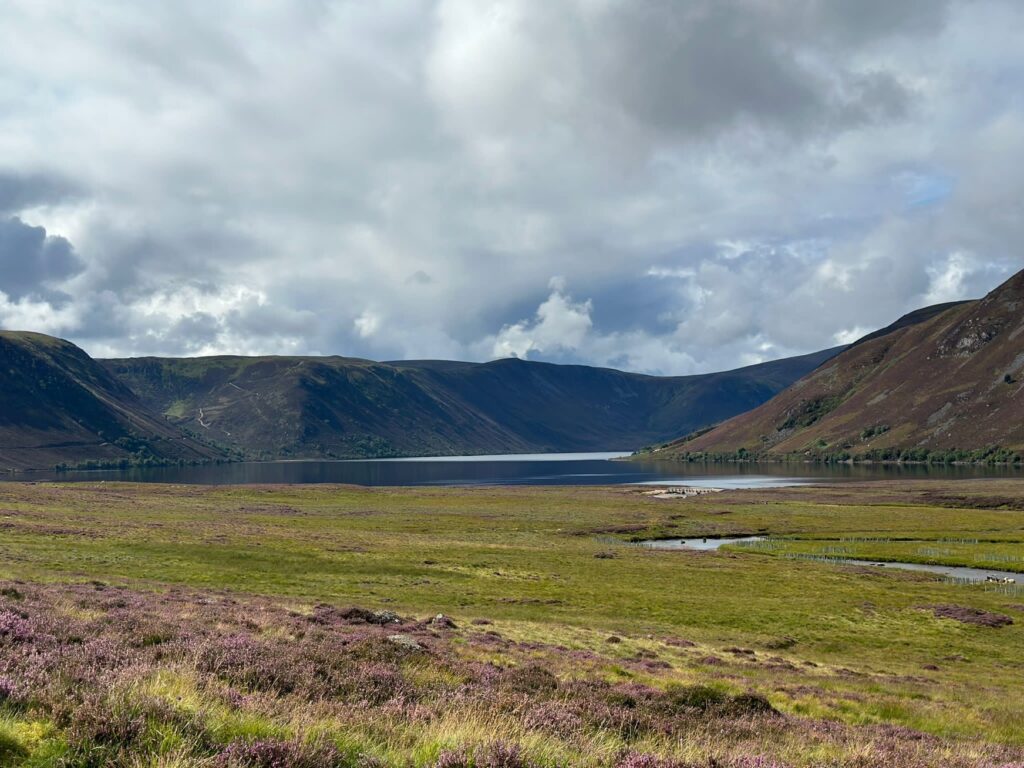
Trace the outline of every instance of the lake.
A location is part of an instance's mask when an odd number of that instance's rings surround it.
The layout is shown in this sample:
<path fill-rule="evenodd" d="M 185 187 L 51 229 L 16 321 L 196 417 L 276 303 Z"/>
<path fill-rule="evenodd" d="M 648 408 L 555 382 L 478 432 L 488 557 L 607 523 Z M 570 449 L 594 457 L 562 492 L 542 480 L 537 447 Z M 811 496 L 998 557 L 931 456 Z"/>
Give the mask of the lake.
<path fill-rule="evenodd" d="M 682 485 L 728 488 L 760 488 L 823 482 L 907 478 L 1024 477 L 1020 470 L 1003 467 L 948 467 L 877 465 L 747 464 L 693 464 L 649 461 L 620 461 L 626 453 L 566 453 L 325 461 L 320 460 L 256 462 L 198 466 L 57 472 L 49 471 L 0 476 L 3 480 L 80 482 L 85 481 L 147 482 L 185 484 L 302 484 L 335 483 L 380 486 L 481 485 L 615 485 L 619 484 Z"/>

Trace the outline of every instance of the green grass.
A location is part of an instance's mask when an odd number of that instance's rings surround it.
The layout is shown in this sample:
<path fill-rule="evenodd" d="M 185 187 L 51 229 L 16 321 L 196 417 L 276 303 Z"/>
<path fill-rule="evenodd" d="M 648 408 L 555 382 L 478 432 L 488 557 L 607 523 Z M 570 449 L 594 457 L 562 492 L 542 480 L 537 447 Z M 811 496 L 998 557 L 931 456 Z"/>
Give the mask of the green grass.
<path fill-rule="evenodd" d="M 272 596 L 299 607 L 321 602 L 385 608 L 422 616 L 443 612 L 463 621 L 487 617 L 509 639 L 592 650 L 610 659 L 604 674 L 660 685 L 709 682 L 735 692 L 755 688 L 789 714 L 861 724 L 896 723 L 944 737 L 1024 745 L 1023 598 L 938 581 L 926 575 L 842 567 L 777 557 L 780 551 L 662 552 L 628 546 L 629 537 L 765 533 L 796 538 L 783 542 L 783 552 L 821 554 L 829 547 L 850 547 L 849 557 L 914 560 L 1024 570 L 1024 511 L 940 506 L 937 484 L 865 483 L 839 487 L 736 492 L 684 500 L 658 500 L 624 488 L 370 489 L 319 486 L 209 488 L 104 484 L 0 486 L 0 578 L 47 582 L 95 580 L 157 590 L 169 585 Z M 1012 615 L 1017 623 L 997 630 L 938 619 L 921 606 L 949 602 Z M 1022 498 L 1014 481 L 966 481 L 944 487 L 983 498 Z M 671 671 L 641 673 L 615 662 L 646 650 L 672 662 Z M 0 720 L 0 757 L 21 744 L 10 722 Z M 224 715 L 223 729 L 263 728 Z M 182 682 L 170 677 L 153 683 L 155 691 L 185 686 Z M 728 650 L 737 647 L 756 650 L 756 662 Z M 673 637 L 697 644 L 693 649 L 669 645 Z M 617 646 L 605 642 L 610 633 L 624 638 Z M 721 665 L 708 667 L 706 657 L 720 658 Z"/>
<path fill-rule="evenodd" d="M 185 418 L 191 407 L 189 402 L 182 399 L 178 399 L 171 403 L 164 411 L 163 415 L 170 419 L 181 419 Z"/>

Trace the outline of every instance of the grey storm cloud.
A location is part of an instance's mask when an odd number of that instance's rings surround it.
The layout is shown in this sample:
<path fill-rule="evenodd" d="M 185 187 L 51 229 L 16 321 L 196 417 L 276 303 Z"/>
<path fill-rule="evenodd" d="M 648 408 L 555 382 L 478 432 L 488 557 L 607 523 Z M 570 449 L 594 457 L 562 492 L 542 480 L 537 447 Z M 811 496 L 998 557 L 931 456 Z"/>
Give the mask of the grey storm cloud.
<path fill-rule="evenodd" d="M 1021 266 L 1024 135 L 1024 59 L 1018 39 L 1024 8 L 1010 0 L 423 0 L 391 4 L 321 0 L 311 3 L 186 0 L 131 4 L 106 0 L 9 0 L 0 15 L 0 325 L 63 334 L 95 354 L 321 353 L 370 357 L 487 359 L 504 354 L 673 374 L 718 369 L 831 346 L 927 303 L 979 295 Z M 42 58 L 34 41 L 46 37 L 50 53 Z"/>
<path fill-rule="evenodd" d="M 75 190 L 67 181 L 54 177 L 41 174 L 37 175 L 21 175 L 0 171 L 0 215 L 45 203 L 51 203 L 71 197 L 75 194 Z"/>
<path fill-rule="evenodd" d="M 83 270 L 84 266 L 67 240 L 61 237 L 48 236 L 45 228 L 29 226 L 16 217 L 0 221 L 0 290 L 15 301 L 29 295 L 45 296 L 60 302 L 64 297 L 54 292 L 53 286 L 67 280 Z"/>

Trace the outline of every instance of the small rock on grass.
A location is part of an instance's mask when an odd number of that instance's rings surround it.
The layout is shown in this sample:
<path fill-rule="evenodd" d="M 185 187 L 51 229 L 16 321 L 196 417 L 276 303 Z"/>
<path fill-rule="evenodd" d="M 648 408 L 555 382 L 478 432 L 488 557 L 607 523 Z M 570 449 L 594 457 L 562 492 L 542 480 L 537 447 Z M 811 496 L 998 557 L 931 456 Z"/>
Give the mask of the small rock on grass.
<path fill-rule="evenodd" d="M 400 647 L 416 651 L 423 650 L 424 647 L 412 637 L 400 634 L 397 634 L 388 636 L 388 641 Z"/>

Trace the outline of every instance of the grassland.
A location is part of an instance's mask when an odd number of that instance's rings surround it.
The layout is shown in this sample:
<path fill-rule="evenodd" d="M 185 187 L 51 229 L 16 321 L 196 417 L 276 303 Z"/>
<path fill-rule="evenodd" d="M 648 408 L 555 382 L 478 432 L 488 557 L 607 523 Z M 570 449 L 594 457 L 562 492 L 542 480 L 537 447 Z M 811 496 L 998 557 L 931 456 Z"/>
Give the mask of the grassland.
<path fill-rule="evenodd" d="M 342 487 L 190 487 L 0 483 L 0 765 L 375 765 L 869 766 L 900 765 L 1001 766 L 1024 760 L 1024 597 L 1013 590 L 951 585 L 924 575 L 802 561 L 781 556 L 846 546 L 855 557 L 912 559 L 1013 569 L 1024 550 L 1024 487 L 1018 480 L 866 483 L 659 500 L 625 488 L 369 489 Z M 704 553 L 651 551 L 628 544 L 635 537 L 752 534 L 786 537 L 783 549 Z M 1007 627 L 964 622 L 965 608 L 1014 619 Z M 394 612 L 402 623 L 380 625 L 380 611 Z M 455 623 L 428 621 L 441 612 Z"/>

